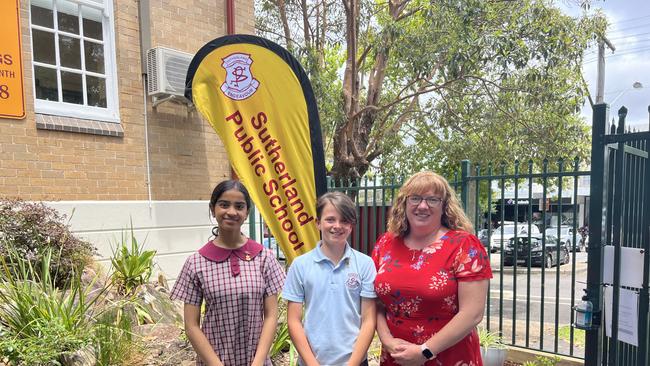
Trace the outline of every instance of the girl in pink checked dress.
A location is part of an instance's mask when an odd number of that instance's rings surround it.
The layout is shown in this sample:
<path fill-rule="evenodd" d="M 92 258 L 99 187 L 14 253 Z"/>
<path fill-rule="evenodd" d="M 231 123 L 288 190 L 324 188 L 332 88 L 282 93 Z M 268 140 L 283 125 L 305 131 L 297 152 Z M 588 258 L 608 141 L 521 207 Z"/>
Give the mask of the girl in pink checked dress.
<path fill-rule="evenodd" d="M 215 237 L 187 259 L 172 290 L 171 298 L 184 301 L 184 319 L 186 334 L 198 356 L 197 365 L 218 366 L 271 365 L 268 355 L 276 331 L 278 312 L 278 294 L 282 288 L 285 276 L 284 272 L 274 255 L 260 244 L 241 234 L 241 227 L 247 217 L 251 204 L 250 196 L 243 184 L 235 180 L 226 180 L 217 185 L 212 194 L 209 207 L 219 226 L 213 230 Z M 201 304 L 205 304 L 205 314 L 201 320 Z"/>

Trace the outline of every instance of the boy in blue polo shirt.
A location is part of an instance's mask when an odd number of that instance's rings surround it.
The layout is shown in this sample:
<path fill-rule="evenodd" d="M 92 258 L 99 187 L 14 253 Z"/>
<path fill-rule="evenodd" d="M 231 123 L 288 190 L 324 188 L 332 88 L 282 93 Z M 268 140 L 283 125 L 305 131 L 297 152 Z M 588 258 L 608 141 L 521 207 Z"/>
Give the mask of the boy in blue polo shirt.
<path fill-rule="evenodd" d="M 300 364 L 308 366 L 317 365 L 326 366 L 355 365 L 367 365 L 367 351 L 375 332 L 376 316 L 374 282 L 376 271 L 372 258 L 351 248 L 347 240 L 357 219 L 355 205 L 349 197 L 339 192 L 329 192 L 320 197 L 317 203 L 317 223 L 322 239 L 313 250 L 295 259 L 289 269 L 282 295 L 288 302 L 287 321 L 291 338 L 300 356 Z M 305 308 L 304 324 L 302 320 L 303 304 Z"/>

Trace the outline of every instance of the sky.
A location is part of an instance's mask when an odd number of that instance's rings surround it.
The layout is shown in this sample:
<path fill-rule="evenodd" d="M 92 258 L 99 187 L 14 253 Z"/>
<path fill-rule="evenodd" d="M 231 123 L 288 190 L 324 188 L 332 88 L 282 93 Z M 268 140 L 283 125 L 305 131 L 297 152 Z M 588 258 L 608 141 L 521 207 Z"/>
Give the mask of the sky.
<path fill-rule="evenodd" d="M 605 67 L 605 89 L 604 96 L 605 102 L 610 104 L 610 120 L 617 115 L 618 109 L 623 105 L 628 108 L 626 124 L 634 129 L 648 131 L 650 123 L 648 109 L 650 102 L 650 0 L 592 0 L 590 12 L 600 8 L 607 18 L 609 25 L 606 35 L 616 48 L 615 53 L 606 48 Z M 584 76 L 589 86 L 590 93 L 595 101 L 596 91 L 597 69 L 597 46 L 587 50 L 583 67 Z M 592 111 L 588 101 L 582 111 L 588 123 L 591 124 Z M 560 4 L 563 9 L 570 14 L 579 14 L 580 10 L 575 5 L 571 8 L 565 4 Z M 642 88 L 632 88 L 635 82 L 641 83 Z"/>

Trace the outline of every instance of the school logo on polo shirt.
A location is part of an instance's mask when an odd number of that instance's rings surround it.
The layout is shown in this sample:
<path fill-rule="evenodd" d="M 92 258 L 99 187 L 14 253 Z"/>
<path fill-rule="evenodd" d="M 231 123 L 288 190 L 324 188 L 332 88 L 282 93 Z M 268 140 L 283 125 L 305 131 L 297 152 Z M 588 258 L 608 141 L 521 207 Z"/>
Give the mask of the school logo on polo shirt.
<path fill-rule="evenodd" d="M 358 273 L 348 273 L 348 278 L 345 284 L 348 289 L 352 290 L 356 290 L 360 285 L 360 277 Z"/>

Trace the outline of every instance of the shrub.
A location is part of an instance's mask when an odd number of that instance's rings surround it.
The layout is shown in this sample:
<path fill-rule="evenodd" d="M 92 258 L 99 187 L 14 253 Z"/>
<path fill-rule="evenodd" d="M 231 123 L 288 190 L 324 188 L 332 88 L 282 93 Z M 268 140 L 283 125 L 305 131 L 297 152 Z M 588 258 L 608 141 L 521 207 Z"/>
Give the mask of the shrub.
<path fill-rule="evenodd" d="M 66 216 L 60 214 L 55 210 L 46 206 L 42 203 L 34 203 L 17 200 L 0 200 L 0 258 L 8 258 L 9 249 L 17 252 L 20 258 L 28 259 L 35 266 L 39 266 L 47 250 L 51 249 L 53 253 L 58 253 L 50 264 L 51 276 L 57 285 L 64 286 L 68 284 L 73 273 L 80 273 L 85 265 L 89 263 L 96 250 L 91 244 L 72 235 L 68 225 L 64 223 Z M 10 263 L 10 267 L 14 266 Z"/>
<path fill-rule="evenodd" d="M 0 337 L 0 355 L 11 362 L 16 365 L 55 365 L 60 364 L 60 359 L 63 354 L 70 354 L 81 348 L 88 343 L 88 339 L 65 329 L 60 323 L 52 322 L 46 323 L 36 323 L 31 326 L 32 330 L 40 335 L 36 337 L 4 336 Z"/>
<path fill-rule="evenodd" d="M 550 357 L 541 356 L 537 356 L 535 360 L 533 361 L 528 361 L 523 364 L 523 366 L 552 366 L 557 365 L 557 363 L 561 360 L 560 358 L 556 356 Z"/>
<path fill-rule="evenodd" d="M 45 251 L 39 267 L 33 266 L 30 261 L 20 256 L 19 252 L 9 249 L 6 257 L 0 257 L 0 270 L 3 274 L 0 278 L 0 329 L 3 333 L 0 339 L 0 354 L 16 365 L 42 365 L 57 364 L 64 355 L 71 354 L 91 343 L 92 338 L 91 333 L 94 305 L 105 292 L 104 288 L 91 294 L 95 280 L 88 284 L 82 284 L 80 273 L 73 273 L 70 278 L 69 290 L 58 289 L 51 274 L 50 265 L 54 262 L 51 248 Z M 10 270 L 9 263 L 15 265 Z"/>

